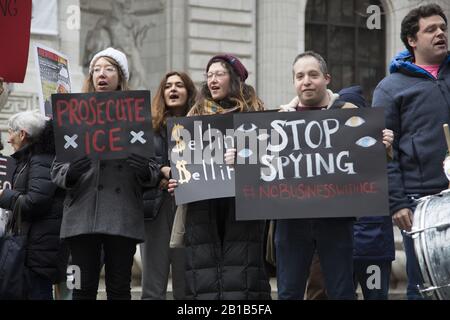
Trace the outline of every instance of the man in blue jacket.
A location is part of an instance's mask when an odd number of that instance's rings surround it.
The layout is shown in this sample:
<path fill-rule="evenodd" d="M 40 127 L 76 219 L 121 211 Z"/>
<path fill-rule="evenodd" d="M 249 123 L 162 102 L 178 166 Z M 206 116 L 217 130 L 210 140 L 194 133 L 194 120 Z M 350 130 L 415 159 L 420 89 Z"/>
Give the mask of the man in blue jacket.
<path fill-rule="evenodd" d="M 447 18 L 437 4 L 429 4 L 411 10 L 403 20 L 401 28 L 401 38 L 408 50 L 397 55 L 391 63 L 389 76 L 382 80 L 374 91 L 373 107 L 385 107 L 385 111 L 387 128 L 392 129 L 395 135 L 394 147 L 394 159 L 388 165 L 390 206 L 393 222 L 402 230 L 410 231 L 417 198 L 438 193 L 448 187 L 448 182 L 442 169 L 442 165 L 446 152 L 446 144 L 442 124 L 450 122 L 450 57 L 448 50 Z M 423 283 L 418 263 L 414 253 L 413 240 L 404 236 L 404 243 L 407 262 L 408 287 L 407 292 L 408 299 L 421 299 L 417 286 Z"/>

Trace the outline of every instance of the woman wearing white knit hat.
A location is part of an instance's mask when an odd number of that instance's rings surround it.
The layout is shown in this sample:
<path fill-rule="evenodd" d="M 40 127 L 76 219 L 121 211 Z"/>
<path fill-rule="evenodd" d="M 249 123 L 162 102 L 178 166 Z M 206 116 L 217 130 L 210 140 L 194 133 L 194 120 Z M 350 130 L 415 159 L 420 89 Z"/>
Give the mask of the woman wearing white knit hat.
<path fill-rule="evenodd" d="M 110 47 L 95 54 L 90 63 L 89 70 L 89 77 L 87 77 L 84 83 L 82 91 L 87 92 L 124 90 L 128 90 L 129 72 L 127 58 L 125 54 L 120 51 Z M 104 81 L 108 81 L 108 85 L 103 84 Z M 104 67 L 103 73 L 100 73 L 102 67 Z M 115 79 L 118 83 L 116 84 Z"/>
<path fill-rule="evenodd" d="M 143 242 L 145 233 L 142 193 L 142 187 L 155 185 L 160 173 L 159 166 L 154 161 L 135 154 L 124 160 L 93 161 L 85 156 L 68 163 L 59 163 L 55 161 L 52 166 L 52 180 L 59 186 L 67 190 L 60 237 L 66 239 L 71 251 L 72 263 L 81 269 L 81 288 L 73 290 L 73 300 L 96 299 L 101 265 L 101 252 L 104 252 L 106 292 L 108 300 L 117 299 L 131 299 L 130 288 L 132 265 L 137 243 Z M 126 55 L 114 48 L 107 48 L 94 56 L 90 64 L 89 74 L 84 83 L 83 92 L 108 92 L 128 89 L 129 72 Z"/>

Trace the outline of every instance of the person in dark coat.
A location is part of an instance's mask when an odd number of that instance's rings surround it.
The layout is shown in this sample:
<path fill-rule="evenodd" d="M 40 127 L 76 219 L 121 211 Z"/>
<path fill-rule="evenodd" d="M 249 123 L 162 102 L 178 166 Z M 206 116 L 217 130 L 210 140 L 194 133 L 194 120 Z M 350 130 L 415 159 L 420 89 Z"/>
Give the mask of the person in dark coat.
<path fill-rule="evenodd" d="M 79 266 L 81 273 L 81 288 L 73 290 L 73 300 L 96 300 L 103 252 L 104 256 L 106 291 L 108 300 L 131 300 L 131 272 L 137 244 L 144 241 L 144 218 L 142 194 L 143 187 L 155 186 L 160 174 L 160 167 L 155 161 L 132 153 L 127 159 L 113 160 L 92 160 L 85 156 L 66 163 L 55 161 L 52 166 L 52 180 L 59 186 L 67 190 L 67 194 L 64 204 L 63 219 L 61 229 L 61 238 L 66 239 L 71 252 L 72 264 Z M 88 76 L 85 81 L 83 92 L 108 92 L 128 89 L 129 73 L 127 59 L 124 53 L 113 48 L 108 48 L 94 55 L 91 61 Z"/>
<path fill-rule="evenodd" d="M 185 295 L 184 264 L 184 248 L 168 248 L 176 209 L 174 199 L 167 191 L 167 187 L 170 176 L 170 166 L 168 156 L 167 133 L 166 123 L 169 117 L 178 116 L 185 116 L 195 102 L 197 90 L 193 82 L 186 73 L 173 71 L 166 74 L 160 83 L 152 102 L 152 112 L 156 161 L 161 165 L 161 179 L 156 187 L 145 189 L 143 195 L 144 200 L 145 228 L 145 242 L 140 245 L 142 262 L 142 300 L 166 300 L 169 271 L 171 266 L 173 295 L 175 299 L 183 299 Z"/>
<path fill-rule="evenodd" d="M 53 299 L 52 292 L 52 284 L 60 282 L 64 279 L 66 265 L 59 236 L 62 216 L 62 204 L 65 192 L 54 184 L 50 178 L 50 168 L 55 155 L 53 133 L 51 123 L 46 121 L 43 115 L 35 111 L 27 111 L 16 114 L 9 119 L 9 136 L 8 140 L 15 152 L 12 156 L 16 161 L 16 167 L 13 175 L 12 188 L 0 190 L 0 207 L 13 211 L 16 204 L 21 206 L 22 222 L 28 226 L 28 239 L 26 259 L 26 265 L 30 271 L 30 285 L 28 291 L 28 298 L 49 300 Z M 24 195 L 18 204 L 19 195 Z"/>
<path fill-rule="evenodd" d="M 365 300 L 388 300 L 392 260 L 395 260 L 395 248 L 392 219 L 390 215 L 387 216 L 367 217 L 360 217 L 354 224 L 354 247 L 353 252 L 355 288 L 359 283 Z M 353 86 L 341 90 L 339 93 L 341 100 L 352 103 L 361 108 L 368 107 L 363 95 L 362 90 L 360 86 Z M 370 279 L 373 274 L 379 271 L 379 281 L 371 281 Z"/>
<path fill-rule="evenodd" d="M 187 204 L 184 243 L 186 247 L 186 298 L 200 300 L 257 300 L 270 299 L 270 287 L 268 275 L 266 271 L 264 257 L 265 221 L 237 221 L 235 215 L 235 197 L 205 200 Z M 253 88 L 244 83 L 248 76 L 248 72 L 239 59 L 231 55 L 226 54 L 212 57 L 206 66 L 206 80 L 202 86 L 200 99 L 187 115 L 191 116 L 237 112 L 260 111 L 264 109 L 263 104 L 257 96 Z M 171 179 L 169 183 L 169 192 L 178 185 L 176 180 Z M 226 164 L 232 163 L 225 157 Z"/>
<path fill-rule="evenodd" d="M 450 121 L 450 54 L 448 50 L 448 21 L 442 8 L 436 4 L 426 4 L 410 11 L 404 18 L 401 25 L 401 39 L 407 49 L 395 56 L 390 66 L 390 74 L 382 80 L 374 90 L 372 107 L 384 107 L 386 126 L 395 132 L 396 138 L 393 146 L 394 152 L 393 160 L 388 163 L 389 202 L 393 222 L 400 230 L 411 231 L 413 220 L 413 214 L 420 198 L 439 193 L 448 188 L 448 181 L 442 169 L 442 163 L 446 157 L 447 147 L 442 126 Z M 418 288 L 425 284 L 414 248 L 414 239 L 403 234 L 403 241 L 406 258 L 406 272 L 408 277 L 407 298 L 411 300 L 424 299 Z"/>

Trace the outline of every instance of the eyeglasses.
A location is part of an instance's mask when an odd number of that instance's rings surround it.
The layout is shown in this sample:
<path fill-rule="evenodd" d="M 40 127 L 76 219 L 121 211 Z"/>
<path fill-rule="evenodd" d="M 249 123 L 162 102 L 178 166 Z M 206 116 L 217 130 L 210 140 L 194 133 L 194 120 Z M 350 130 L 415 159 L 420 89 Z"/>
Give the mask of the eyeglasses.
<path fill-rule="evenodd" d="M 101 67 L 94 67 L 93 69 L 93 73 L 97 74 L 101 73 L 102 69 L 103 69 L 106 74 L 111 74 L 117 72 L 117 71 L 116 67 L 112 66 L 107 66 L 103 68 Z"/>
<path fill-rule="evenodd" d="M 215 75 L 217 79 L 220 79 L 224 77 L 224 76 L 229 73 L 226 71 L 218 71 L 214 72 L 209 72 L 205 74 L 205 76 L 207 80 L 211 80 Z"/>

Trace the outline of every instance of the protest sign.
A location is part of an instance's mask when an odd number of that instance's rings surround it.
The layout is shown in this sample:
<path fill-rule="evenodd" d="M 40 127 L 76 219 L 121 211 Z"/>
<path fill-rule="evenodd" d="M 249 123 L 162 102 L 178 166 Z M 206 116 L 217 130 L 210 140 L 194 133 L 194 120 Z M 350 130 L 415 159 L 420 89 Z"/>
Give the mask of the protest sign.
<path fill-rule="evenodd" d="M 48 117 L 52 117 L 51 95 L 57 93 L 71 93 L 71 85 L 68 58 L 62 54 L 52 49 L 39 44 L 34 46 L 35 62 L 39 84 L 39 100 L 41 113 Z"/>
<path fill-rule="evenodd" d="M 178 186 L 175 190 L 176 203 L 180 204 L 207 199 L 234 196 L 234 168 L 224 164 L 224 151 L 233 146 L 233 115 L 228 115 L 216 115 L 175 118 L 169 118 L 167 127 L 168 132 L 169 152 L 171 163 L 171 171 L 174 179 L 178 179 Z M 231 132 L 229 136 L 227 133 L 227 129 Z"/>
<path fill-rule="evenodd" d="M 389 214 L 385 147 L 382 141 L 382 130 L 384 126 L 384 116 L 382 108 L 370 109 L 329 110 L 282 113 L 242 113 L 234 115 L 234 122 L 237 150 L 236 179 L 236 219 L 241 220 L 371 216 L 380 216 Z M 246 135 L 250 143 L 240 143 L 240 135 Z"/>
<path fill-rule="evenodd" d="M 2 48 L 0 51 L 0 77 L 4 78 L 5 82 L 23 83 L 27 67 L 29 46 L 32 4 L 32 0 L 23 0 L 19 1 L 9 0 L 0 0 L 0 40 L 2 43 Z"/>
<path fill-rule="evenodd" d="M 13 158 L 1 155 L 0 156 L 0 185 L 1 189 L 11 189 L 12 183 L 12 177 L 16 166 L 15 161 Z M 11 217 L 11 211 L 1 208 L 0 209 L 0 237 L 2 237 L 5 231 L 7 225 Z"/>
<path fill-rule="evenodd" d="M 68 94 L 52 94 L 53 122 L 57 157 L 58 161 L 70 161 L 77 157 L 85 155 L 93 159 L 106 160 L 127 158 L 132 152 L 145 157 L 150 157 L 154 155 L 153 142 L 153 134 L 150 109 L 150 91 L 114 91 L 113 92 Z"/>

